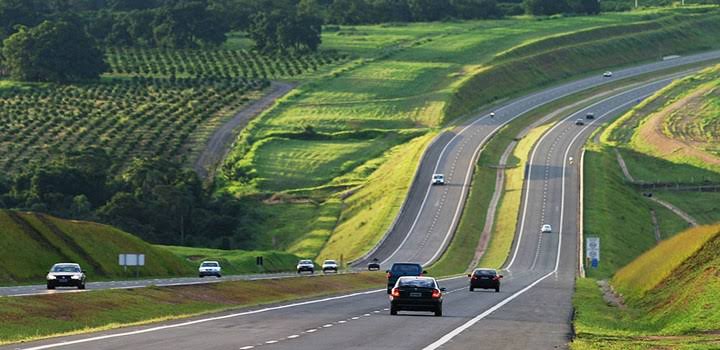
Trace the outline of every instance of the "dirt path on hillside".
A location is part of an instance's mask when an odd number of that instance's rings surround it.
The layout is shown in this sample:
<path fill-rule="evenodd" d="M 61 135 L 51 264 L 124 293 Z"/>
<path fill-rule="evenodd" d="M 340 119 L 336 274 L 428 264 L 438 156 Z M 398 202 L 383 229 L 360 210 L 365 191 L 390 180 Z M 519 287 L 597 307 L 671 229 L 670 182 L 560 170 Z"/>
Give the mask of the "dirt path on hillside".
<path fill-rule="evenodd" d="M 679 216 L 688 223 L 693 226 L 698 226 L 699 224 L 695 219 L 688 214 L 672 204 L 654 197 L 647 197 L 651 200 L 672 211 Z"/>
<path fill-rule="evenodd" d="M 646 122 L 639 130 L 638 134 L 639 138 L 651 146 L 659 153 L 660 157 L 673 156 L 689 157 L 697 159 L 709 164 L 720 165 L 720 158 L 703 151 L 705 144 L 696 141 L 684 140 L 669 137 L 664 133 L 665 121 L 676 113 L 687 113 L 691 106 L 694 106 L 701 102 L 705 94 L 710 91 L 707 89 L 700 89 L 687 96 L 673 103 L 659 112 L 652 115 L 648 118 Z"/>
<path fill-rule="evenodd" d="M 635 180 L 630 173 L 624 160 L 624 159 L 620 153 L 617 149 L 614 149 L 614 150 L 616 154 L 617 161 L 622 171 L 625 178 L 632 183 L 635 183 Z"/>
<path fill-rule="evenodd" d="M 261 98 L 239 111 L 236 115 L 214 131 L 212 135 L 209 139 L 205 148 L 197 159 L 194 165 L 194 169 L 201 178 L 206 178 L 214 172 L 214 168 L 219 164 L 229 151 L 232 143 L 240 128 L 246 126 L 250 120 L 264 111 L 272 105 L 278 99 L 286 94 L 294 88 L 294 84 L 282 82 L 272 82 L 270 86 L 270 91 Z"/>

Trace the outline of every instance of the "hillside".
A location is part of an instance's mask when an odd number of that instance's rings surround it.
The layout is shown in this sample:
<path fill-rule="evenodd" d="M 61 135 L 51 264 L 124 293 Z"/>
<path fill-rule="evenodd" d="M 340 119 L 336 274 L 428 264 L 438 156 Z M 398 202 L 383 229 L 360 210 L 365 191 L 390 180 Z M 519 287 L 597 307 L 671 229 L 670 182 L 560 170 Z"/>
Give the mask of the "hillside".
<path fill-rule="evenodd" d="M 608 305 L 592 279 L 582 279 L 578 281 L 575 300 L 577 337 L 572 345 L 572 349 L 716 349 L 720 341 L 720 281 L 718 277 L 720 262 L 720 224 L 687 230 L 668 240 L 642 255 L 619 271 L 611 282 L 625 299 L 620 306 Z"/>
<path fill-rule="evenodd" d="M 118 253 L 142 253 L 146 255 L 146 266 L 140 269 L 141 276 L 176 276 L 193 274 L 195 270 L 191 265 L 169 251 L 151 245 L 132 235 L 109 226 L 88 222 L 63 220 L 42 214 L 7 211 L 2 210 L 0 214 L 0 239 L 3 243 L 0 247 L 0 284 L 10 284 L 21 282 L 37 282 L 44 281 L 44 277 L 51 266 L 59 262 L 77 262 L 87 271 L 90 280 L 109 278 L 130 277 L 130 272 L 126 273 L 118 264 Z"/>

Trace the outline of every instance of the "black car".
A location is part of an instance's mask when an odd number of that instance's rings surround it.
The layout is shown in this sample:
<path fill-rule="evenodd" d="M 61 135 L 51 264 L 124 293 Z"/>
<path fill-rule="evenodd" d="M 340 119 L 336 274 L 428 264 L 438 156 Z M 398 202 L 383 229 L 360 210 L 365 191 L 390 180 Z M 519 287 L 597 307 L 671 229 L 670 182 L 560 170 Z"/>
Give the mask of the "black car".
<path fill-rule="evenodd" d="M 391 304 L 390 309 L 390 315 L 397 315 L 397 312 L 402 310 L 411 311 L 429 311 L 434 312 L 435 316 L 442 316 L 442 306 L 443 298 L 442 293 L 446 288 L 439 288 L 436 280 L 431 277 L 422 277 L 404 276 L 399 278 L 391 292 L 390 297 Z"/>
<path fill-rule="evenodd" d="M 47 285 L 47 289 L 54 289 L 59 286 L 77 287 L 79 289 L 85 289 L 86 279 L 86 274 L 81 268 L 79 264 L 73 263 L 59 263 L 52 266 L 46 277 Z"/>
<path fill-rule="evenodd" d="M 585 124 L 584 120 L 582 119 L 578 119 L 575 121 L 575 125 L 580 125 L 580 126 Z"/>
<path fill-rule="evenodd" d="M 496 293 L 500 291 L 500 280 L 504 277 L 501 275 L 499 275 L 495 269 L 479 268 L 467 275 L 470 277 L 469 287 L 469 291 L 474 291 L 475 288 L 484 289 L 495 289 Z"/>
<path fill-rule="evenodd" d="M 375 271 L 380 269 L 380 265 L 378 261 L 378 259 L 373 259 L 373 261 L 368 264 L 368 270 L 371 271 Z"/>
<path fill-rule="evenodd" d="M 586 115 L 586 119 L 594 119 L 595 115 L 594 117 L 594 113 L 588 112 Z"/>
<path fill-rule="evenodd" d="M 398 279 L 403 276 L 421 276 L 427 272 L 423 270 L 422 265 L 418 263 L 394 263 L 390 269 L 386 270 L 387 274 L 387 293 L 390 294 L 392 289 L 395 285 Z"/>

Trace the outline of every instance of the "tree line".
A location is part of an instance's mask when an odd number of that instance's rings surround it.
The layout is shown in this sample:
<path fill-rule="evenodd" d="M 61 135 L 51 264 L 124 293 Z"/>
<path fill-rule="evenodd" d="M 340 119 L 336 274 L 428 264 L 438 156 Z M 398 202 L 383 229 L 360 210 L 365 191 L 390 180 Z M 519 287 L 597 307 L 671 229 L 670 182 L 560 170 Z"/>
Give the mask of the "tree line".
<path fill-rule="evenodd" d="M 110 156 L 101 148 L 89 148 L 84 150 L 68 153 L 61 160 L 48 164 L 39 165 L 34 169 L 10 178 L 0 176 L 0 208 L 12 208 L 49 213 L 60 217 L 91 220 L 110 224 L 137 235 L 150 242 L 161 244 L 197 245 L 227 249 L 252 249 L 253 232 L 262 219 L 255 206 L 228 196 L 212 196 L 207 193 L 197 175 L 179 164 L 159 159 L 138 159 L 122 171 L 113 163 Z"/>

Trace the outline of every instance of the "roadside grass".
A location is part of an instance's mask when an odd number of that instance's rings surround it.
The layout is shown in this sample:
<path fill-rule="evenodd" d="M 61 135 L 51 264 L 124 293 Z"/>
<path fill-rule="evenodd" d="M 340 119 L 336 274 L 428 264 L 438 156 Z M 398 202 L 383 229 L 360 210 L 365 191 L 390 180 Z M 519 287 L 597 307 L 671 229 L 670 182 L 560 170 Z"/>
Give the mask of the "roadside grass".
<path fill-rule="evenodd" d="M 701 224 L 710 224 L 720 222 L 720 192 L 697 192 L 663 191 L 655 191 L 653 195 L 674 205 L 687 213 L 694 218 Z"/>
<path fill-rule="evenodd" d="M 156 247 L 168 250 L 174 254 L 183 258 L 190 264 L 196 267 L 204 260 L 211 260 L 218 261 L 222 268 L 222 273 L 227 275 L 236 274 L 247 274 L 263 272 L 272 272 L 293 271 L 300 257 L 289 253 L 277 251 L 256 251 L 228 250 L 174 246 L 167 246 L 157 245 Z M 261 267 L 256 265 L 256 257 L 263 256 L 263 266 Z"/>
<path fill-rule="evenodd" d="M 576 339 L 571 343 L 571 349 L 657 349 L 661 348 L 684 349 L 715 349 L 720 341 L 718 333 L 720 321 L 720 281 L 717 276 L 720 259 L 720 224 L 689 229 L 662 243 L 620 270 L 611 281 L 625 298 L 625 307 L 620 308 L 606 303 L 594 279 L 578 279 L 574 298 Z"/>
<path fill-rule="evenodd" d="M 612 279 L 612 283 L 618 291 L 622 293 L 626 300 L 630 302 L 641 301 L 647 293 L 661 284 L 684 263 L 693 256 L 709 242 L 720 235 L 720 225 L 702 226 L 689 229 L 669 239 L 663 241 L 652 249 L 646 252 L 618 271 Z"/>
<path fill-rule="evenodd" d="M 626 146 L 620 146 L 618 149 L 622 156 L 627 166 L 630 173 L 636 181 L 640 181 L 648 183 L 673 183 L 696 184 L 700 185 L 706 181 L 716 183 L 720 183 L 720 172 L 717 172 L 697 167 L 693 165 L 679 163 L 639 152 Z"/>
<path fill-rule="evenodd" d="M 346 263 L 361 257 L 364 253 L 370 250 L 382 237 L 398 214 L 411 184 L 418 163 L 428 144 L 435 136 L 437 132 L 430 132 L 423 136 L 418 137 L 407 143 L 397 146 L 389 151 L 380 159 L 376 159 L 373 164 L 366 164 L 366 168 L 360 167 L 353 173 L 337 181 L 351 181 L 355 178 L 363 181 L 362 185 L 353 189 L 348 193 L 340 195 L 349 195 L 343 202 L 342 210 L 336 226 L 326 244 L 321 250 L 317 260 L 329 259 L 342 260 Z"/>
<path fill-rule="evenodd" d="M 374 129 L 399 132 L 410 129 L 426 133 L 445 122 L 445 106 L 455 92 L 452 85 L 464 77 L 476 65 L 492 61 L 495 54 L 539 37 L 610 24 L 640 21 L 644 16 L 634 13 L 572 18 L 546 22 L 524 19 L 447 23 L 415 24 L 398 28 L 385 25 L 344 27 L 325 33 L 325 49 L 349 47 L 354 59 L 333 70 L 331 74 L 301 85 L 273 108 L 251 122 L 240 137 L 226 162 L 219 180 L 219 190 L 241 195 L 282 190 L 289 194 L 303 193 L 310 189 L 338 183 L 337 177 L 345 176 L 341 170 L 352 172 L 353 168 L 377 160 L 382 153 L 368 151 L 365 139 L 357 138 L 355 142 L 344 145 L 342 152 L 335 152 L 331 159 L 321 153 L 326 150 L 325 140 L 310 139 L 276 142 L 265 140 L 283 134 L 296 133 L 308 126 L 321 135 Z M 276 171 L 264 166 L 291 163 L 295 169 L 317 170 L 317 182 L 297 182 L 298 176 L 285 171 Z M 358 213 L 353 214 L 372 219 L 365 225 L 378 228 L 377 238 L 385 230 L 379 226 L 390 223 L 391 219 Z M 247 173 L 264 174 L 261 181 L 241 182 L 234 174 Z M 295 158 L 291 149 L 318 150 L 306 157 Z M 262 142 L 271 142 L 267 151 L 258 156 L 254 151 L 263 147 Z M 382 186 L 377 186 L 372 198 L 381 198 Z M 409 182 L 413 171 L 398 175 L 406 177 L 401 182 Z M 404 199 L 398 196 L 391 207 L 399 207 Z M 343 159 L 353 154 L 353 165 Z M 354 193 L 342 200 L 352 202 Z M 390 149 L 397 144 L 387 143 L 384 149 Z M 358 183 L 366 182 L 366 178 L 356 179 Z M 342 220 L 351 220 L 350 216 L 343 215 Z M 327 197 L 335 195 L 328 189 Z M 387 180 L 378 175 L 379 182 Z M 305 233 L 301 231 L 294 234 L 301 236 Z M 313 198 L 322 202 L 324 198 Z"/>
<path fill-rule="evenodd" d="M 83 221 L 71 221 L 54 218 L 43 214 L 19 213 L 0 211 L 0 239 L 4 242 L 0 247 L 0 284 L 12 284 L 32 282 L 45 283 L 45 276 L 52 265 L 59 262 L 75 262 L 81 264 L 88 272 L 90 281 L 122 277 L 131 277 L 117 263 L 118 253 L 142 253 L 146 255 L 146 266 L 139 271 L 142 277 L 155 276 L 176 276 L 193 274 L 192 268 L 178 257 L 169 252 L 151 245 L 134 236 L 109 226 Z M 9 215 L 15 215 L 27 225 L 19 226 Z"/>
<path fill-rule="evenodd" d="M 83 293 L 70 293 L 14 298 L 0 298 L 0 317 L 3 325 L 0 329 L 0 344 L 34 340 L 53 336 L 86 333 L 135 325 L 139 325 L 261 305 L 317 297 L 381 287 L 386 279 L 383 273 L 362 273 L 337 275 L 251 281 L 238 281 L 189 286 L 163 287 L 152 287 L 136 289 L 99 291 Z"/>
<path fill-rule="evenodd" d="M 654 229 L 652 225 L 649 201 L 631 187 L 626 184 L 614 154 L 608 146 L 592 145 L 586 149 L 584 171 L 584 224 L 583 231 L 585 237 L 592 236 L 600 237 L 602 248 L 602 259 L 597 269 L 587 269 L 587 276 L 594 278 L 606 278 L 610 276 L 618 269 L 627 264 L 642 253 L 655 245 Z"/>

